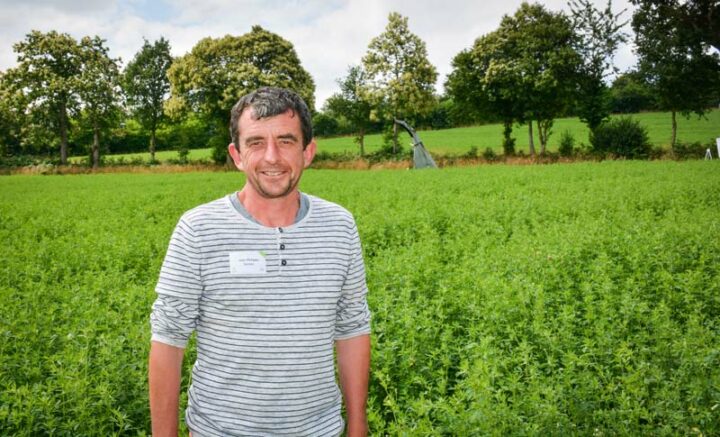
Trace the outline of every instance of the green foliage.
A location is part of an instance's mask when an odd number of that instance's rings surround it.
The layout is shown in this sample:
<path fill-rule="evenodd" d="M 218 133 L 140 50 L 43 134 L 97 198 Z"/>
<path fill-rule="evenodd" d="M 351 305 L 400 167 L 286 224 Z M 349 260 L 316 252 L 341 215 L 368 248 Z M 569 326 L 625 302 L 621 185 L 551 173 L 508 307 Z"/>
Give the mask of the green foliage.
<path fill-rule="evenodd" d="M 572 156 L 575 152 L 575 139 L 573 135 L 568 129 L 562 132 L 560 140 L 560 144 L 558 148 L 558 153 L 561 155 L 559 156 L 568 157 Z"/>
<path fill-rule="evenodd" d="M 339 130 L 340 125 L 337 119 L 326 113 L 321 112 L 314 115 L 312 119 L 313 130 L 313 134 L 318 137 L 325 137 L 337 135 Z"/>
<path fill-rule="evenodd" d="M 630 117 L 621 117 L 602 124 L 590 135 L 590 142 L 595 153 L 633 159 L 642 158 L 648 158 L 652 148 L 648 137 L 647 130 L 636 120 Z"/>
<path fill-rule="evenodd" d="M 128 64 L 123 74 L 123 87 L 128 101 L 128 105 L 134 115 L 140 122 L 144 129 L 150 132 L 150 140 L 149 149 L 152 161 L 156 148 L 156 132 L 160 125 L 165 120 L 164 103 L 168 97 L 170 89 L 170 84 L 167 74 L 173 59 L 170 53 L 170 42 L 162 37 L 151 45 L 146 39 L 141 49 Z"/>
<path fill-rule="evenodd" d="M 633 16 L 633 28 L 636 34 L 635 42 L 639 59 L 639 70 L 653 87 L 656 94 L 659 108 L 673 112 L 673 129 L 670 144 L 674 144 L 677 136 L 676 131 L 675 113 L 679 112 L 687 116 L 691 113 L 703 114 L 708 108 L 716 106 L 720 97 L 720 57 L 717 52 L 713 53 L 709 50 L 709 45 L 700 33 L 688 28 L 681 12 L 686 7 L 677 0 L 650 1 L 634 0 L 638 6 Z"/>
<path fill-rule="evenodd" d="M 714 156 L 717 149 L 714 140 L 704 144 L 699 141 L 689 142 L 677 141 L 675 145 L 672 148 L 672 152 L 676 159 L 704 159 L 706 152 L 709 148 Z"/>
<path fill-rule="evenodd" d="M 610 91 L 612 113 L 621 113 L 628 114 L 657 109 L 657 104 L 652 90 L 644 77 L 636 72 L 628 72 L 617 77 L 613 82 Z"/>
<path fill-rule="evenodd" d="M 610 116 L 610 104 L 609 91 L 604 79 L 610 74 L 617 71 L 613 64 L 613 57 L 620 44 L 627 41 L 627 36 L 621 29 L 628 23 L 618 21 L 624 11 L 617 14 L 612 11 L 612 2 L 609 0 L 605 8 L 600 11 L 591 0 L 570 0 L 569 4 L 572 12 L 573 27 L 576 34 L 575 45 L 576 50 L 582 56 L 582 61 L 579 66 L 578 85 L 576 100 L 576 110 L 580 119 L 588 125 L 591 132 Z"/>
<path fill-rule="evenodd" d="M 13 45 L 13 49 L 18 55 L 18 66 L 8 71 L 9 80 L 15 90 L 22 90 L 25 97 L 23 111 L 27 110 L 30 117 L 28 126 L 31 131 L 30 136 L 37 141 L 51 141 L 59 146 L 61 163 L 66 165 L 68 153 L 68 133 L 70 126 L 70 118 L 79 108 L 79 98 L 78 93 L 82 63 L 81 48 L 77 41 L 68 34 L 51 31 L 45 34 L 34 29 L 24 40 Z M 56 137 L 52 138 L 49 132 L 53 132 Z"/>
<path fill-rule="evenodd" d="M 363 58 L 363 64 L 370 90 L 368 100 L 372 102 L 378 115 L 390 125 L 395 119 L 402 119 L 413 124 L 421 117 L 429 113 L 434 103 L 433 92 L 438 73 L 428 59 L 425 43 L 409 30 L 407 18 L 393 11 L 388 17 L 388 23 L 383 33 L 371 40 L 366 54 Z M 397 148 L 397 138 L 394 136 L 394 144 Z"/>
<path fill-rule="evenodd" d="M 459 102 L 467 107 L 476 107 L 475 112 L 480 113 L 494 112 L 508 125 L 514 122 L 537 122 L 541 147 L 540 154 L 544 153 L 553 119 L 565 113 L 574 97 L 576 72 L 581 58 L 572 46 L 575 38 L 569 19 L 562 14 L 548 11 L 542 5 L 523 3 L 512 16 L 504 16 L 498 30 L 477 39 L 473 47 L 458 54 L 453 61 L 454 69 L 447 81 L 448 93 Z M 530 154 L 535 154 L 534 144 L 530 143 Z M 509 136 L 505 142 L 510 150 Z"/>
<path fill-rule="evenodd" d="M 223 139 L 212 140 L 218 148 L 224 142 L 224 146 L 214 152 L 213 157 L 224 163 L 226 159 L 225 149 L 230 140 L 227 130 L 228 116 L 232 107 L 240 97 L 262 86 L 275 86 L 293 89 L 301 96 L 312 110 L 314 106 L 314 96 L 315 86 L 311 76 L 302 66 L 293 45 L 278 35 L 268 31 L 259 26 L 254 26 L 250 32 L 241 36 L 227 35 L 219 39 L 205 38 L 198 42 L 189 53 L 176 60 L 168 71 L 171 87 L 171 97 L 167 104 L 167 110 L 174 115 L 195 112 L 202 115 L 215 129 L 216 135 L 222 135 Z"/>
<path fill-rule="evenodd" d="M 453 58 L 452 64 L 453 68 L 445 84 L 448 95 L 453 99 L 459 109 L 471 119 L 492 119 L 496 117 L 504 121 L 505 126 L 510 129 L 505 131 L 505 144 L 514 151 L 514 142 L 511 137 L 513 120 L 523 117 L 522 102 L 516 99 L 509 93 L 496 92 L 499 86 L 499 82 L 489 83 L 487 75 L 492 62 L 496 62 L 502 55 L 497 31 L 476 39 L 472 48 L 461 52 Z"/>
<path fill-rule="evenodd" d="M 461 155 L 461 157 L 466 158 L 473 159 L 478 157 L 478 147 L 476 146 L 471 146 L 469 150 L 465 153 Z"/>
<path fill-rule="evenodd" d="M 356 134 L 355 138 L 360 148 L 360 154 L 362 157 L 365 153 L 364 146 L 364 138 L 371 125 L 372 102 L 370 100 L 367 75 L 361 66 L 349 66 L 347 77 L 337 80 L 341 92 L 332 95 L 326 102 L 325 107 L 328 112 L 342 116 L 349 122 L 351 128 Z"/>
<path fill-rule="evenodd" d="M 493 149 L 488 147 L 483 151 L 482 156 L 484 160 L 491 162 L 496 161 L 498 157 L 494 150 Z"/>
<path fill-rule="evenodd" d="M 108 49 L 105 45 L 105 41 L 96 36 L 92 38 L 84 37 L 80 43 L 82 60 L 81 67 L 81 72 L 78 79 L 78 94 L 83 105 L 82 118 L 87 128 L 93 132 L 93 140 L 90 150 L 93 168 L 100 166 L 100 137 L 102 131 L 106 131 L 119 118 L 121 109 L 119 102 L 120 92 L 119 84 L 120 78 L 118 63 L 119 59 L 113 59 L 108 56 Z"/>
<path fill-rule="evenodd" d="M 21 133 L 24 123 L 24 114 L 22 110 L 25 105 L 23 102 L 24 97 L 21 91 L 13 87 L 11 82 L 7 75 L 0 72 L 0 157 L 3 158 L 7 156 L 20 154 L 22 150 Z"/>
<path fill-rule="evenodd" d="M 301 189 L 344 205 L 355 214 L 363 242 L 373 322 L 369 415 L 371 435 L 716 435 L 720 433 L 720 324 L 720 240 L 708 237 L 719 233 L 717 188 L 720 184 L 717 162 L 669 162 L 659 161 L 445 169 L 440 172 L 308 170 Z M 172 229 L 183 211 L 226 194 L 243 184 L 241 173 L 216 173 L 0 177 L 0 270 L 0 427 L 6 435 L 148 435 L 150 431 L 146 378 L 149 341 L 148 315 L 155 296 L 153 290 Z M 186 391 L 195 349 L 191 343 L 186 354 L 182 392 Z"/>

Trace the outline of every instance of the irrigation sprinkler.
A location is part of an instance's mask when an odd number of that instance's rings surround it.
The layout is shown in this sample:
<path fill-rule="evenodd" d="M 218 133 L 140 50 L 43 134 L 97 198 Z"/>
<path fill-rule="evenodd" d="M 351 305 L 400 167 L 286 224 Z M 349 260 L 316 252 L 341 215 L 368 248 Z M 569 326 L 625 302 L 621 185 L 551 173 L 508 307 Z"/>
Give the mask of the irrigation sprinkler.
<path fill-rule="evenodd" d="M 413 139 L 413 163 L 415 169 L 428 168 L 438 168 L 432 157 L 426 149 L 416 133 L 405 121 L 396 119 L 393 121 L 405 129 Z"/>

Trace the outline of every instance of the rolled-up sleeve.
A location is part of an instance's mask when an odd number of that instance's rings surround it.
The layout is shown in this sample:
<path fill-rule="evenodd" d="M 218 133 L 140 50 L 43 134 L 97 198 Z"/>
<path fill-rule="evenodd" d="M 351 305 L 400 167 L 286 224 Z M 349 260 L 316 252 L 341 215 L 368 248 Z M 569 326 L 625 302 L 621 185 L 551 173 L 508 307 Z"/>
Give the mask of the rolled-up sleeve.
<path fill-rule="evenodd" d="M 188 222 L 183 217 L 177 225 L 172 235 L 155 290 L 158 296 L 153 306 L 150 321 L 152 333 L 152 340 L 178 347 L 184 348 L 189 338 L 196 326 L 199 313 L 199 303 L 203 288 L 201 273 L 202 252 L 196 240 L 194 231 Z"/>
<path fill-rule="evenodd" d="M 353 225 L 351 243 L 351 260 L 338 303 L 335 334 L 335 339 L 340 340 L 370 333 L 370 320 L 371 316 L 367 302 L 367 287 L 365 270 L 360 240 L 357 227 Z"/>

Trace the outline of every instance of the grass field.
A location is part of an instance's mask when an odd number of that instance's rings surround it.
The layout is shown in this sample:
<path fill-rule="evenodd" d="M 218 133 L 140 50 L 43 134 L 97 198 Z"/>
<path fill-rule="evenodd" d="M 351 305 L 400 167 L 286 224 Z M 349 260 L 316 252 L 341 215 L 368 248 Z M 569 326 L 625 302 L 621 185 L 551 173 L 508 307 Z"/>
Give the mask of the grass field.
<path fill-rule="evenodd" d="M 720 415 L 720 167 L 718 162 L 616 162 L 535 166 L 487 166 L 420 171 L 370 171 L 308 170 L 301 189 L 347 206 L 356 217 L 363 242 L 373 316 L 373 352 L 369 407 L 372 436 L 487 435 L 720 435 Z M 117 174 L 0 177 L 0 396 L 0 435 L 27 436 L 47 435 L 68 436 L 149 435 L 146 370 L 153 289 L 172 229 L 183 211 L 237 189 L 244 183 L 241 173 Z M 189 347 L 183 392 L 195 348 Z"/>
<path fill-rule="evenodd" d="M 427 148 L 434 153 L 446 155 L 461 155 L 474 146 L 481 152 L 487 148 L 492 148 L 498 154 L 502 153 L 502 126 L 498 124 L 419 132 L 419 136 Z M 704 119 L 693 116 L 688 119 L 678 115 L 678 139 L 682 141 L 707 143 L 720 136 L 720 110 L 715 110 L 708 113 Z M 670 142 L 671 132 L 671 117 L 669 113 L 639 113 L 632 116 L 648 129 L 650 140 L 653 145 L 667 148 Z M 556 119 L 549 142 L 549 150 L 557 150 L 561 133 L 567 130 L 575 137 L 577 146 L 583 143 L 588 144 L 588 131 L 585 125 L 576 118 Z M 318 150 L 331 153 L 357 153 L 358 147 L 352 137 L 318 138 Z M 528 152 L 528 134 L 527 125 L 515 127 L 513 134 L 516 139 L 516 150 Z M 366 136 L 366 151 L 371 152 L 380 148 L 382 144 L 381 134 L 375 134 Z M 189 160 L 210 159 L 210 149 L 195 149 L 190 151 Z M 126 160 L 140 159 L 149 160 L 149 153 L 112 155 L 116 159 L 121 157 Z M 157 153 L 156 159 L 162 161 L 177 158 L 177 151 L 162 151 Z M 401 133 L 401 142 L 408 150 L 412 143 L 411 139 L 407 134 Z M 537 137 L 537 129 L 534 129 L 536 149 L 540 149 Z M 77 162 L 86 158 L 76 157 L 70 160 Z"/>

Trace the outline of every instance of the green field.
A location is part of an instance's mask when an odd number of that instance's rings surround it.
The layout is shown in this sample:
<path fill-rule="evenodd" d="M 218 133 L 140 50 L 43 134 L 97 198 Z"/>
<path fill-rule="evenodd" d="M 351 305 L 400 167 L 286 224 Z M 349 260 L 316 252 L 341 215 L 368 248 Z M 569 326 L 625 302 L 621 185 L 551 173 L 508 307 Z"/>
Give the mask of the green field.
<path fill-rule="evenodd" d="M 409 436 L 536 435 L 720 435 L 720 166 L 718 162 L 620 161 L 536 166 L 487 166 L 419 171 L 368 171 L 308 170 L 301 189 L 342 204 L 354 212 L 363 242 L 373 316 L 373 353 L 368 416 L 373 435 Z M 0 436 L 149 435 L 146 375 L 150 315 L 154 286 L 171 231 L 183 211 L 237 189 L 244 183 L 242 174 L 228 173 L 66 175 L 0 177 L 0 372 Z"/>
<path fill-rule="evenodd" d="M 433 153 L 445 155 L 461 155 L 474 146 L 481 152 L 487 148 L 492 148 L 498 154 L 502 153 L 502 124 L 488 125 L 419 132 L 419 136 L 427 148 Z M 693 115 L 688 120 L 678 114 L 678 139 L 682 141 L 707 143 L 720 136 L 720 110 L 712 110 L 703 119 Z M 671 117 L 669 113 L 641 113 L 632 115 L 647 129 L 652 145 L 667 148 L 671 137 Z M 578 118 L 563 118 L 555 121 L 549 143 L 549 150 L 553 151 L 557 149 L 561 133 L 567 130 L 572 133 L 578 146 L 582 143 L 588 144 L 588 129 Z M 358 147 L 352 137 L 318 138 L 318 150 L 330 153 L 358 153 Z M 528 130 L 526 125 L 515 127 L 513 135 L 516 139 L 516 150 L 528 152 Z M 375 134 L 366 136 L 366 151 L 371 152 L 379 149 L 382 144 L 381 134 Z M 195 149 L 190 151 L 189 160 L 210 159 L 210 149 Z M 113 155 L 113 159 L 121 157 L 126 160 L 138 159 L 149 160 L 149 153 Z M 156 159 L 162 161 L 177 158 L 177 151 L 162 151 L 157 153 Z M 407 134 L 402 133 L 400 139 L 407 151 L 413 142 Z M 536 150 L 540 150 L 537 136 L 537 129 L 534 129 Z M 70 160 L 77 162 L 86 158 L 76 157 Z"/>

